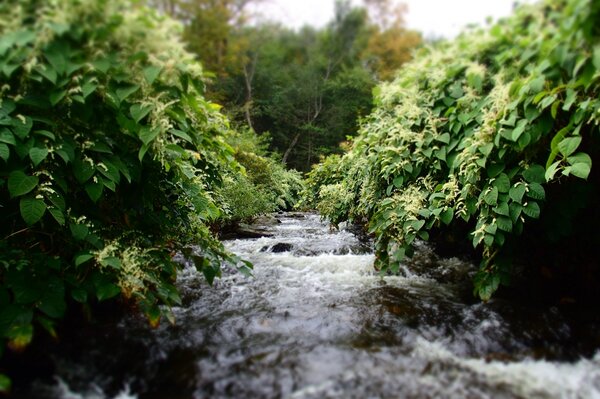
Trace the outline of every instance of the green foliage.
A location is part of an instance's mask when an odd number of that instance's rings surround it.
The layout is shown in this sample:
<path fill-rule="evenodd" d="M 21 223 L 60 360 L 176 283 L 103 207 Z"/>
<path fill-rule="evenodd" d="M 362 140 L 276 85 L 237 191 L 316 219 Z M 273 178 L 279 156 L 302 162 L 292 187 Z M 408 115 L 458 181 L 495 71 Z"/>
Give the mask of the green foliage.
<path fill-rule="evenodd" d="M 75 302 L 87 309 L 97 302 L 119 297 L 137 304 L 155 326 L 163 315 L 172 320 L 170 306 L 181 304 L 174 283 L 178 266 L 171 255 L 194 243 L 201 250 L 196 266 L 210 281 L 219 275 L 223 261 L 238 265 L 239 259 L 226 253 L 220 243 L 214 239 L 206 226 L 222 215 L 212 194 L 223 182 L 223 175 L 240 170 L 232 148 L 224 142 L 228 122 L 218 111 L 219 107 L 203 99 L 203 70 L 179 40 L 180 25 L 154 11 L 124 0 L 65 0 L 53 1 L 25 0 L 17 3 L 0 5 L 0 277 L 0 345 L 21 351 L 41 328 L 55 336 L 55 325 Z M 0 392 L 10 385 L 0 374 Z"/>
<path fill-rule="evenodd" d="M 303 179 L 299 172 L 285 169 L 282 164 L 267 153 L 269 137 L 265 134 L 258 137 L 250 129 L 240 132 L 233 132 L 226 138 L 235 150 L 234 157 L 243 168 L 242 173 L 230 173 L 226 175 L 224 184 L 217 192 L 223 212 L 222 221 L 227 223 L 248 220 L 258 215 L 281 210 L 289 210 L 294 208 L 300 199 L 300 194 L 304 187 Z"/>
<path fill-rule="evenodd" d="M 282 154 L 284 163 L 297 170 L 306 171 L 324 155 L 339 152 L 338 143 L 357 133 L 359 118 L 369 113 L 372 107 L 372 90 L 378 76 L 389 76 L 389 72 L 410 58 L 411 51 L 420 41 L 419 35 L 403 29 L 400 15 L 384 27 L 371 18 L 366 8 L 353 6 L 348 0 L 336 2 L 334 17 L 326 27 L 319 29 L 305 27 L 298 31 L 267 23 L 255 25 L 245 24 L 245 8 L 255 0 L 194 1 L 172 0 L 148 0 L 186 23 L 185 37 L 189 48 L 196 53 L 208 70 L 215 73 L 216 78 L 209 83 L 209 97 L 225 105 L 226 112 L 235 123 L 247 126 L 261 134 L 271 132 L 271 149 Z"/>
<path fill-rule="evenodd" d="M 592 165 L 590 138 L 597 134 L 600 117 L 600 70 L 597 60 L 599 4 L 588 0 L 559 0 L 518 7 L 514 16 L 486 30 L 469 31 L 453 41 L 422 50 L 415 59 L 404 67 L 393 82 L 379 86 L 376 91 L 376 109 L 364 122 L 352 149 L 340 160 L 332 158 L 311 172 L 309 179 L 309 199 L 334 223 L 365 218 L 376 239 L 377 266 L 383 271 L 398 271 L 398 263 L 412 254 L 415 239 L 428 240 L 431 232 L 463 225 L 469 227 L 472 244 L 482 252 L 481 267 L 475 279 L 475 292 L 486 301 L 500 285 L 507 282 L 510 270 L 509 254 L 503 253 L 504 244 L 510 237 L 521 234 L 526 224 L 541 216 L 549 186 L 569 177 L 588 179 Z M 574 205 L 567 202 L 562 205 L 567 208 Z"/>

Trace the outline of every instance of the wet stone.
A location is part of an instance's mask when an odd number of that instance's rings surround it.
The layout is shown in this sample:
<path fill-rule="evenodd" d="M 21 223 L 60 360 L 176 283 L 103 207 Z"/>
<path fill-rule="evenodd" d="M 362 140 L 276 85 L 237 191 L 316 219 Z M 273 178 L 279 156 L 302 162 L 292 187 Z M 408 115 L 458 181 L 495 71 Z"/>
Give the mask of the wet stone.
<path fill-rule="evenodd" d="M 294 245 L 289 243 L 278 243 L 272 246 L 265 246 L 261 248 L 260 252 L 269 252 L 276 253 L 291 252 L 294 247 Z"/>

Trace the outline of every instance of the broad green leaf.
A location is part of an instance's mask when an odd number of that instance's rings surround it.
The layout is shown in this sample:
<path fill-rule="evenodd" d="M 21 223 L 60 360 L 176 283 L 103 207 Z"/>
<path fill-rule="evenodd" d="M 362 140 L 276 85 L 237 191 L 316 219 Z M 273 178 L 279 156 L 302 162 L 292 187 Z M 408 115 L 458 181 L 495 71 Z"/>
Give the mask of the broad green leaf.
<path fill-rule="evenodd" d="M 558 149 L 563 156 L 567 157 L 574 153 L 580 145 L 582 140 L 581 135 L 576 137 L 571 137 L 563 139 L 558 145 Z"/>
<path fill-rule="evenodd" d="M 111 267 L 115 269 L 120 269 L 122 265 L 120 259 L 116 257 L 107 257 L 100 260 L 99 263 L 104 266 Z"/>
<path fill-rule="evenodd" d="M 61 210 L 54 207 L 49 207 L 48 210 L 49 212 L 59 225 L 64 226 L 65 224 L 65 217 L 62 211 Z"/>
<path fill-rule="evenodd" d="M 467 75 L 467 80 L 469 85 L 474 88 L 478 91 L 481 91 L 482 87 L 482 78 L 479 74 L 471 73 Z"/>
<path fill-rule="evenodd" d="M 149 150 L 150 146 L 151 145 L 144 144 L 140 149 L 138 152 L 138 158 L 141 163 L 147 151 Z"/>
<path fill-rule="evenodd" d="M 116 296 L 121 293 L 120 287 L 112 283 L 105 283 L 100 285 L 96 289 L 96 296 L 99 301 L 103 301 L 112 298 Z"/>
<path fill-rule="evenodd" d="M 162 67 L 158 66 L 149 66 L 145 68 L 144 69 L 144 76 L 147 82 L 151 85 L 153 84 L 156 79 L 159 75 L 162 69 Z"/>
<path fill-rule="evenodd" d="M 22 140 L 27 138 L 32 128 L 33 124 L 33 120 L 29 117 L 25 117 L 25 121 L 18 118 L 13 119 L 12 128 L 13 126 L 13 133 Z"/>
<path fill-rule="evenodd" d="M 505 193 L 509 191 L 510 187 L 510 181 L 507 175 L 503 173 L 502 172 L 494 181 L 494 187 L 496 187 L 500 193 Z"/>
<path fill-rule="evenodd" d="M 11 197 L 15 197 L 24 195 L 30 192 L 38 185 L 39 179 L 37 176 L 27 176 L 24 172 L 20 171 L 15 171 L 10 174 L 8 180 L 8 189 Z"/>
<path fill-rule="evenodd" d="M 159 128 L 144 127 L 140 130 L 139 135 L 139 137 L 143 144 L 147 146 L 148 145 L 157 137 L 160 132 Z"/>
<path fill-rule="evenodd" d="M 71 232 L 73 237 L 77 240 L 83 240 L 87 237 L 89 233 L 89 229 L 86 225 L 82 224 L 77 224 L 71 223 L 69 226 Z"/>
<path fill-rule="evenodd" d="M 489 178 L 494 178 L 498 176 L 504 169 L 505 165 L 501 163 L 497 164 L 490 164 L 486 170 Z"/>
<path fill-rule="evenodd" d="M 485 232 L 493 235 L 496 234 L 498 227 L 496 224 L 490 224 L 484 229 L 485 231 Z"/>
<path fill-rule="evenodd" d="M 56 136 L 51 132 L 47 130 L 36 130 L 32 133 L 48 138 L 53 141 L 56 139 Z"/>
<path fill-rule="evenodd" d="M 484 197 L 484 199 L 485 203 L 491 206 L 496 206 L 497 204 L 498 196 L 499 192 L 498 188 L 494 187 L 486 193 Z"/>
<path fill-rule="evenodd" d="M 557 132 L 557 133 L 553 138 L 551 142 L 551 152 L 546 162 L 546 168 L 547 170 L 554 161 L 556 157 L 559 153 L 558 145 L 566 136 L 572 129 L 572 124 L 568 125 Z M 578 132 L 581 126 L 580 124 L 576 129 L 576 132 Z"/>
<path fill-rule="evenodd" d="M 454 217 L 454 209 L 450 208 L 448 208 L 440 213 L 440 218 L 441 222 L 445 224 L 445 225 L 449 225 Z"/>
<path fill-rule="evenodd" d="M 85 184 L 85 190 L 90 198 L 93 202 L 97 202 L 100 198 L 102 196 L 103 190 L 104 185 L 102 183 L 98 182 L 89 182 Z"/>
<path fill-rule="evenodd" d="M 108 58 L 104 58 L 93 61 L 92 64 L 95 69 L 103 73 L 107 73 L 111 65 L 111 60 Z"/>
<path fill-rule="evenodd" d="M 496 223 L 499 229 L 503 231 L 508 233 L 512 232 L 512 221 L 510 217 L 504 216 L 500 216 L 496 219 Z"/>
<path fill-rule="evenodd" d="M 490 247 L 492 246 L 494 242 L 494 238 L 495 238 L 493 234 L 486 233 L 484 237 L 484 242 L 485 246 Z"/>
<path fill-rule="evenodd" d="M 496 214 L 500 215 L 509 216 L 510 214 L 509 207 L 507 203 L 505 202 L 501 202 L 497 207 L 493 208 L 493 210 Z"/>
<path fill-rule="evenodd" d="M 541 101 L 540 105 L 539 105 L 541 109 L 544 109 L 551 105 L 556 101 L 557 97 L 556 95 L 552 95 L 547 97 L 546 97 Z"/>
<path fill-rule="evenodd" d="M 559 102 L 561 101 L 556 101 L 552 104 L 551 111 L 551 115 L 553 119 L 556 119 L 558 114 L 558 109 L 561 103 Z"/>
<path fill-rule="evenodd" d="M 35 167 L 36 166 L 37 166 L 48 156 L 49 152 L 47 148 L 44 148 L 34 147 L 29 150 L 29 156 Z"/>
<path fill-rule="evenodd" d="M 146 116 L 147 116 L 150 111 L 154 108 L 154 106 L 150 104 L 143 105 L 138 103 L 136 103 L 130 107 L 130 113 L 132 117 L 135 121 L 137 123 Z"/>
<path fill-rule="evenodd" d="M 567 90 L 567 95 L 562 108 L 565 111 L 569 111 L 571 107 L 575 102 L 577 99 L 577 92 L 571 88 L 570 88 L 568 89 Z"/>
<path fill-rule="evenodd" d="M 28 225 L 32 225 L 38 222 L 42 218 L 45 213 L 47 207 L 43 200 L 32 197 L 23 197 L 20 201 L 20 212 L 23 219 Z"/>
<path fill-rule="evenodd" d="M 532 201 L 527 203 L 528 204 L 524 206 L 522 210 L 524 214 L 534 219 L 538 219 L 540 215 L 540 208 L 537 202 Z"/>
<path fill-rule="evenodd" d="M 117 89 L 116 93 L 120 101 L 122 102 L 132 94 L 139 90 L 140 86 L 136 85 L 126 87 Z"/>
<path fill-rule="evenodd" d="M 509 205 L 510 212 L 510 216 L 513 222 L 513 223 L 517 223 L 522 212 L 522 208 L 523 208 L 521 204 L 514 202 Z"/>
<path fill-rule="evenodd" d="M 547 182 L 551 181 L 554 177 L 560 166 L 560 161 L 556 161 L 558 162 L 555 162 L 548 167 L 545 173 L 545 178 Z"/>
<path fill-rule="evenodd" d="M 80 158 L 76 158 L 72 165 L 73 173 L 75 177 L 79 183 L 84 183 L 90 179 L 93 175 L 95 170 L 93 165 L 89 162 Z"/>
<path fill-rule="evenodd" d="M 2 143 L 0 143 L 0 157 L 3 161 L 7 162 L 10 156 L 10 152 L 9 148 L 6 144 Z"/>
<path fill-rule="evenodd" d="M 186 133 L 180 130 L 176 129 L 171 129 L 169 132 L 174 135 L 183 139 L 192 144 L 194 144 L 193 139 Z"/>
<path fill-rule="evenodd" d="M 488 143 L 488 144 L 478 147 L 478 149 L 482 154 L 486 156 L 486 157 L 490 155 L 492 151 L 494 146 L 493 143 Z"/>
<path fill-rule="evenodd" d="M 444 133 L 436 137 L 436 141 L 437 140 L 446 144 L 449 144 L 450 140 L 450 134 L 448 133 Z"/>
<path fill-rule="evenodd" d="M 67 90 L 56 90 L 52 92 L 51 92 L 49 96 L 50 103 L 54 106 L 60 102 L 65 96 L 67 94 Z"/>
<path fill-rule="evenodd" d="M 527 169 L 523 172 L 523 176 L 527 182 L 540 184 L 545 182 L 545 170 L 542 166 L 537 164 L 533 164 Z"/>
<path fill-rule="evenodd" d="M 526 186 L 522 183 L 518 183 L 512 187 L 509 191 L 509 195 L 512 200 L 520 204 L 526 191 Z"/>
<path fill-rule="evenodd" d="M 393 185 L 397 188 L 401 188 L 403 184 L 404 179 L 403 176 L 397 176 L 393 181 Z"/>
<path fill-rule="evenodd" d="M 16 64 L 5 63 L 2 67 L 2 71 L 4 74 L 5 75 L 10 78 L 15 70 L 17 70 L 20 66 L 20 64 L 14 63 Z"/>
<path fill-rule="evenodd" d="M 97 171 L 111 181 L 115 183 L 120 183 L 120 172 L 117 166 L 113 164 L 107 159 L 103 158 L 101 163 L 97 167 Z"/>
<path fill-rule="evenodd" d="M 545 81 L 545 79 L 543 76 L 539 76 L 539 77 L 533 80 L 529 83 L 529 86 L 534 94 L 539 92 L 543 90 Z"/>
<path fill-rule="evenodd" d="M 527 196 L 529 197 L 540 201 L 545 199 L 545 191 L 541 184 L 535 183 L 530 183 L 527 188 Z"/>
<path fill-rule="evenodd" d="M 523 119 L 518 122 L 516 127 L 515 127 L 511 133 L 511 140 L 516 142 L 523 133 L 527 125 L 528 121 L 524 119 Z"/>
<path fill-rule="evenodd" d="M 592 164 L 592 160 L 588 154 L 580 152 L 568 158 L 567 160 L 571 166 L 570 173 L 578 177 L 583 179 L 587 179 L 591 170 Z"/>
<path fill-rule="evenodd" d="M 88 252 L 82 252 L 75 256 L 74 261 L 75 266 L 78 267 L 81 265 L 94 258 L 94 256 Z"/>
<path fill-rule="evenodd" d="M 0 143 L 4 143 L 12 145 L 16 145 L 16 141 L 14 136 L 12 132 L 8 129 L 4 128 L 0 130 Z"/>
<path fill-rule="evenodd" d="M 95 82 L 89 81 L 84 84 L 83 84 L 81 88 L 83 97 L 84 99 L 87 98 L 90 94 L 94 92 L 98 86 Z"/>
<path fill-rule="evenodd" d="M 596 45 L 593 50 L 593 64 L 596 70 L 600 70 L 600 45 Z"/>
<path fill-rule="evenodd" d="M 56 84 L 58 77 L 56 70 L 49 65 L 40 65 L 36 70 L 37 72 L 54 85 Z"/>
<path fill-rule="evenodd" d="M 58 192 L 57 193 L 56 189 L 54 193 L 48 193 L 46 194 L 46 198 L 57 208 L 64 212 L 66 209 L 66 203 L 63 196 Z"/>
<path fill-rule="evenodd" d="M 66 65 L 67 63 L 65 55 L 67 51 L 67 47 L 62 43 L 58 43 L 54 42 L 49 48 L 44 51 L 44 54 L 52 66 L 57 72 L 59 74 L 64 74 L 66 71 Z"/>
<path fill-rule="evenodd" d="M 207 265 L 202 268 L 202 272 L 208 283 L 211 285 L 213 284 L 215 277 L 217 277 L 219 273 L 218 269 L 210 265 Z"/>

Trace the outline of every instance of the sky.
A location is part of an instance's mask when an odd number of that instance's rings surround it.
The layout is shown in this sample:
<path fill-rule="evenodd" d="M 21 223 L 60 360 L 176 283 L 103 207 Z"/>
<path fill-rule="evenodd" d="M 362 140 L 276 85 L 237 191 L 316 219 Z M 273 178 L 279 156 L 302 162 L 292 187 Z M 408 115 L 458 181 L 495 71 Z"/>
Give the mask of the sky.
<path fill-rule="evenodd" d="M 514 0 L 403 0 L 402 2 L 408 6 L 408 11 L 405 16 L 407 27 L 421 31 L 427 38 L 451 38 L 457 35 L 465 25 L 475 23 L 483 25 L 488 16 L 497 19 L 510 14 L 513 7 Z M 324 25 L 333 17 L 334 0 L 264 0 L 261 4 L 257 6 L 259 12 L 269 19 L 279 21 L 285 25 L 297 28 L 303 25 L 308 24 L 319 27 Z M 353 0 L 353 3 L 360 4 L 360 0 Z"/>

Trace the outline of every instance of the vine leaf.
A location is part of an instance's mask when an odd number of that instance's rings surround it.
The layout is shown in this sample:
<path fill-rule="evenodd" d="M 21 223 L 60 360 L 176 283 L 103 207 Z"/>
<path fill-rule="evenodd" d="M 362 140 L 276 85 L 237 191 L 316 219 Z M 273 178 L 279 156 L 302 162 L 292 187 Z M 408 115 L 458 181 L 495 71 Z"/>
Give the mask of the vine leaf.
<path fill-rule="evenodd" d="M 572 156 L 567 159 L 571 165 L 570 169 L 570 173 L 578 177 L 583 179 L 587 179 L 591 170 L 592 160 L 588 154 L 580 152 Z"/>
<path fill-rule="evenodd" d="M 4 160 L 5 162 L 9 159 L 10 153 L 10 151 L 7 145 L 3 143 L 0 143 L 0 158 Z"/>
<path fill-rule="evenodd" d="M 523 213 L 531 218 L 535 219 L 539 218 L 541 211 L 539 206 L 536 202 L 532 201 L 528 203 L 527 204 L 527 205 L 523 207 Z"/>
<path fill-rule="evenodd" d="M 144 69 L 144 76 L 147 82 L 151 85 L 153 84 L 156 79 L 159 75 L 162 69 L 162 67 L 158 66 L 150 66 L 145 68 Z"/>
<path fill-rule="evenodd" d="M 43 200 L 32 197 L 25 197 L 20 200 L 20 212 L 23 219 L 28 225 L 32 225 L 38 222 L 43 216 L 47 208 L 45 203 Z"/>
<path fill-rule="evenodd" d="M 29 150 L 29 156 L 34 165 L 34 166 L 38 166 L 48 155 L 49 153 L 48 149 L 44 148 L 34 147 Z"/>
<path fill-rule="evenodd" d="M 526 191 L 526 188 L 524 184 L 520 183 L 518 183 L 510 189 L 509 194 L 510 198 L 514 201 L 520 204 L 524 195 Z"/>
<path fill-rule="evenodd" d="M 580 144 L 582 140 L 581 135 L 576 137 L 571 137 L 563 139 L 557 146 L 559 151 L 563 156 L 568 157 L 576 151 Z"/>
<path fill-rule="evenodd" d="M 24 172 L 20 171 L 13 171 L 9 176 L 8 183 L 8 187 L 11 197 L 15 197 L 24 195 L 28 193 L 34 189 L 38 185 L 39 179 L 37 176 L 27 176 Z"/>

